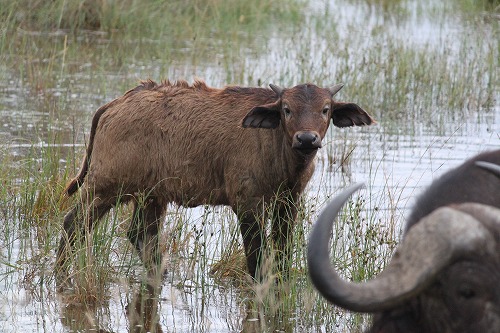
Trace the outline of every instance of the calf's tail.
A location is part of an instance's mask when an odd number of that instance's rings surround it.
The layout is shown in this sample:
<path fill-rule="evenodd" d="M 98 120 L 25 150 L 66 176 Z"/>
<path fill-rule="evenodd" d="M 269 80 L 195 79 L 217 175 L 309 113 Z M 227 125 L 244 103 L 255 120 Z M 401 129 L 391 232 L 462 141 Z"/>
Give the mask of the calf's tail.
<path fill-rule="evenodd" d="M 84 158 L 79 172 L 77 176 L 70 181 L 66 187 L 63 193 L 63 197 L 67 198 L 74 194 L 83 184 L 90 164 L 94 141 L 95 136 L 100 117 L 104 114 L 104 112 L 112 106 L 119 103 L 124 99 L 118 98 L 100 107 L 93 116 L 91 129 L 90 134 L 89 142 L 86 150 L 86 154 Z M 152 90 L 157 86 L 155 82 L 149 80 L 147 81 L 142 81 L 140 85 L 126 92 L 123 98 L 126 98 L 134 94 L 143 90 Z"/>
<path fill-rule="evenodd" d="M 110 106 L 114 101 L 104 105 L 97 110 L 93 117 L 89 140 L 85 156 L 81 165 L 80 170 L 76 177 L 74 178 L 68 183 L 63 192 L 63 197 L 67 198 L 74 194 L 84 182 L 84 180 L 87 174 L 91 158 L 96 130 L 99 120 L 102 115 Z"/>

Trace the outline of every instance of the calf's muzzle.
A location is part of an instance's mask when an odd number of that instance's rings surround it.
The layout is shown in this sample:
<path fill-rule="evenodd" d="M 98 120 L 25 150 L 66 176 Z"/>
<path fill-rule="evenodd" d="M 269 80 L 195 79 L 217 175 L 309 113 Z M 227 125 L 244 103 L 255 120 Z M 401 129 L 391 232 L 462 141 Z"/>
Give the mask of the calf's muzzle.
<path fill-rule="evenodd" d="M 308 151 L 312 151 L 322 147 L 321 138 L 317 132 L 313 131 L 300 131 L 294 134 L 292 145 L 292 148 L 300 150 Z"/>

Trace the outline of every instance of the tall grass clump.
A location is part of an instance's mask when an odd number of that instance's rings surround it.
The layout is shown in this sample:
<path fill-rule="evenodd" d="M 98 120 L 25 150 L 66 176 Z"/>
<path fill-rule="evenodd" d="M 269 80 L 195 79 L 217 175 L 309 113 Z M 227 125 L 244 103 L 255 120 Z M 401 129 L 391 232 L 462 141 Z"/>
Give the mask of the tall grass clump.
<path fill-rule="evenodd" d="M 65 181 L 60 173 L 60 162 L 61 152 L 59 148 L 51 143 L 15 147 L 14 143 L 3 145 L 0 149 L 5 149 L 5 154 L 0 167 L 1 179 L 0 203 L 2 207 L 0 218 L 1 222 L 0 233 L 2 237 L 0 241 L 2 251 L 0 255 L 2 261 L 10 270 L 11 276 L 21 276 L 25 288 L 29 290 L 45 290 L 46 286 L 53 281 L 52 270 L 52 251 L 60 230 L 60 210 L 59 193 Z M 22 156 L 11 153 L 17 151 L 25 152 Z"/>
<path fill-rule="evenodd" d="M 396 124 L 410 127 L 416 123 L 427 122 L 433 118 L 436 123 L 436 117 L 442 119 L 446 116 L 465 116 L 476 110 L 489 109 L 494 106 L 497 87 L 492 83 L 498 80 L 498 72 L 492 69 L 498 65 L 498 52 L 493 44 L 486 46 L 487 49 L 480 53 L 471 53 L 468 41 L 455 56 L 450 54 L 451 50 L 444 50 L 444 54 L 432 50 L 427 46 L 422 49 L 410 48 L 388 40 L 384 45 L 371 50 L 370 60 L 361 59 L 353 65 L 346 56 L 341 62 L 340 81 L 349 82 L 349 93 L 358 97 L 360 105 L 367 105 L 376 112 L 375 117 L 387 125 Z M 433 110 L 442 110 L 438 116 Z"/>
<path fill-rule="evenodd" d="M 254 29 L 260 25 L 267 24 L 274 18 L 282 16 L 296 20 L 300 15 L 300 1 L 279 1 L 259 0 L 251 2 L 240 0 L 233 1 L 227 0 L 165 1 L 158 1 L 150 0 L 146 1 L 128 0 L 123 1 L 85 0 L 62 0 L 48 1 L 24 0 L 4 3 L 0 12 L 1 16 L 6 18 L 10 26 L 30 30 L 44 31 L 61 29 L 76 32 L 80 30 L 97 30 L 114 33 L 118 32 L 134 36 L 150 36 L 154 38 L 164 35 L 171 35 L 178 36 L 184 33 L 200 35 L 208 37 L 207 33 L 226 32 L 242 26 L 248 26 Z M 213 30 L 209 31 L 205 28 L 209 23 Z"/>

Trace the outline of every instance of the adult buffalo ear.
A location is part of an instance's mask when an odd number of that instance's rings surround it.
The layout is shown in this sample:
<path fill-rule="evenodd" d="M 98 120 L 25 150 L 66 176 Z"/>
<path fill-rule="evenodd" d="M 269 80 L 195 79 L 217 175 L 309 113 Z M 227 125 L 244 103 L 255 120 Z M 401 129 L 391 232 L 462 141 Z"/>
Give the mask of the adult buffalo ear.
<path fill-rule="evenodd" d="M 280 110 L 280 105 L 279 101 L 277 102 L 263 105 L 255 107 L 245 116 L 242 122 L 242 128 L 258 128 L 273 129 L 278 127 L 281 119 Z"/>
<path fill-rule="evenodd" d="M 332 102 L 332 116 L 333 124 L 338 127 L 362 126 L 367 125 L 371 125 L 377 122 L 364 110 L 361 107 L 354 103 Z"/>

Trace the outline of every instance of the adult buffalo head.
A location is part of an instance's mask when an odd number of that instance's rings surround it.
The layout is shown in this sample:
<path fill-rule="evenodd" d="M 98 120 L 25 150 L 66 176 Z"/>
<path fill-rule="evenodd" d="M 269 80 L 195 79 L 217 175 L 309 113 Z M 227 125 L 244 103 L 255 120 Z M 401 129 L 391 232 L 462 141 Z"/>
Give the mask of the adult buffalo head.
<path fill-rule="evenodd" d="M 376 313 L 373 325 L 369 332 L 482 332 L 500 332 L 500 247 L 500 209 L 479 203 L 464 203 L 438 208 L 409 229 L 389 264 L 381 274 L 370 281 L 359 283 L 348 282 L 341 278 L 330 263 L 328 242 L 332 229 L 332 222 L 350 195 L 360 188 L 359 184 L 346 189 L 327 206 L 320 216 L 311 234 L 308 249 L 308 262 L 311 279 L 318 290 L 330 302 L 352 311 Z"/>

